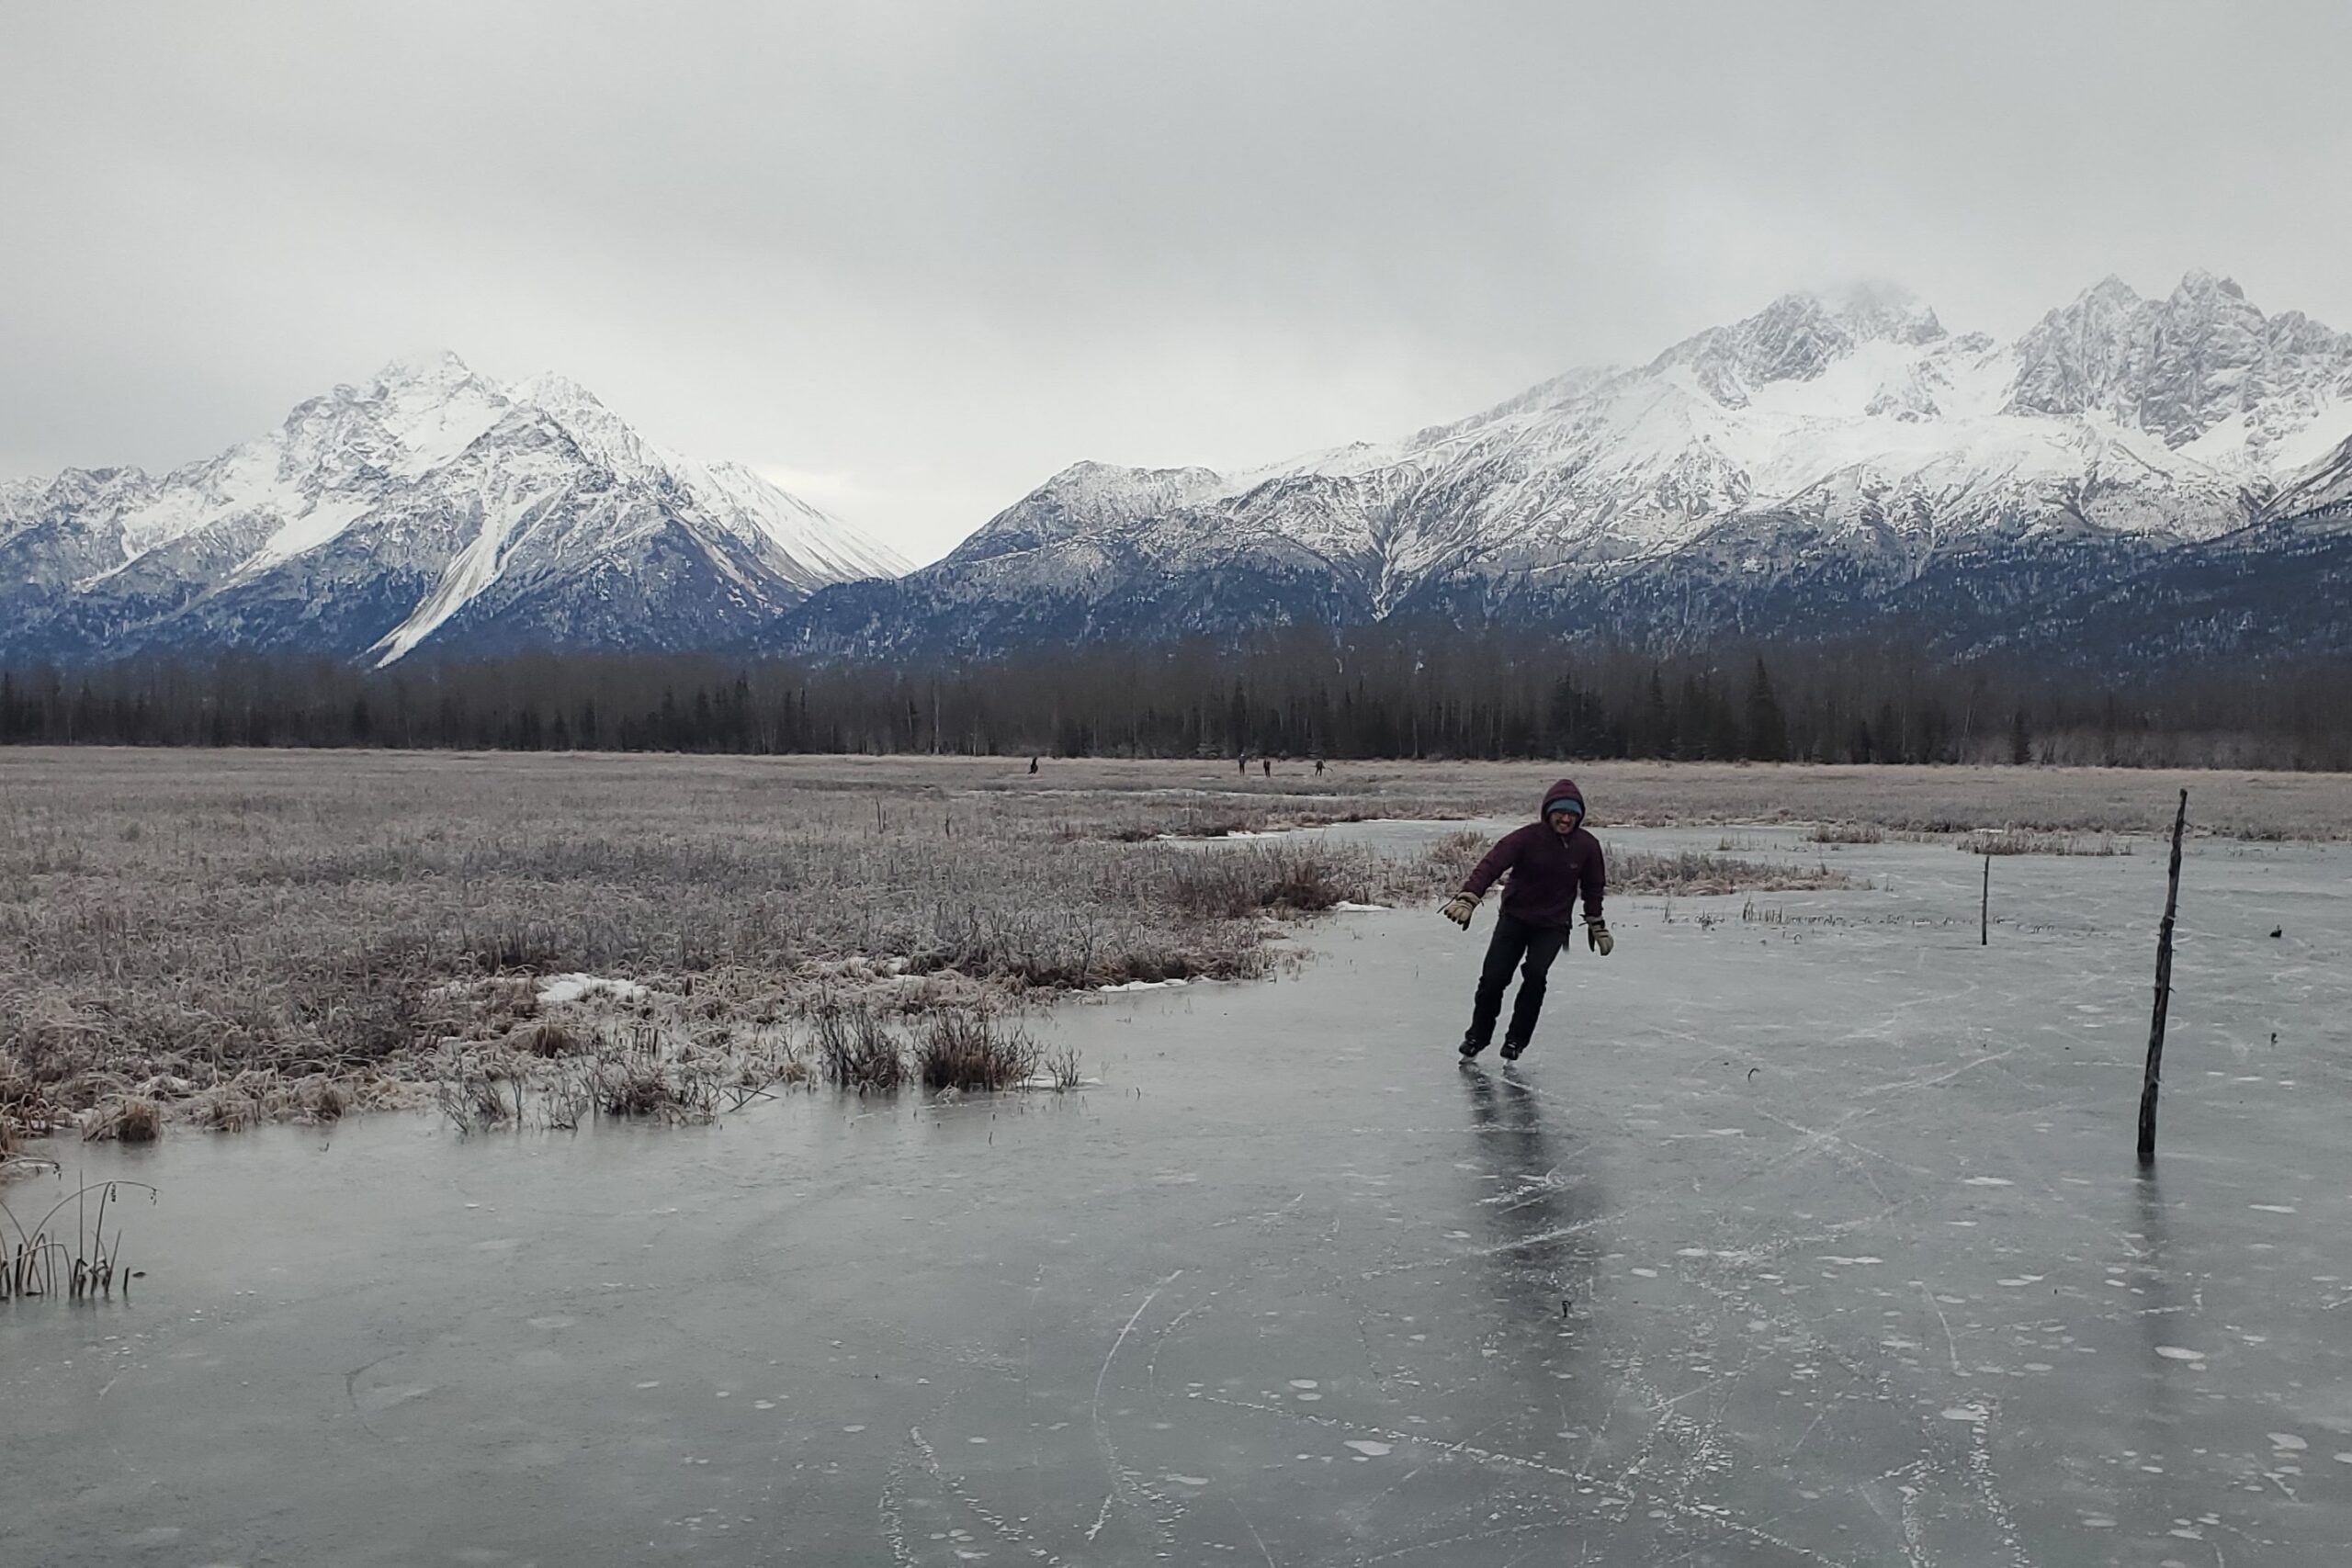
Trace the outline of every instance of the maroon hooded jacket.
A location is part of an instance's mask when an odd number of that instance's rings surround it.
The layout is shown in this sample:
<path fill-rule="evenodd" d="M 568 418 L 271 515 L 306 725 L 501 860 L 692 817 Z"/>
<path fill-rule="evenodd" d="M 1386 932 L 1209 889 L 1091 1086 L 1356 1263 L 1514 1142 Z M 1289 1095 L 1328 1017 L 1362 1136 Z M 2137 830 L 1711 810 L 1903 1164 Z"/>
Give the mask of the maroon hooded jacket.
<path fill-rule="evenodd" d="M 1581 891 L 1587 920 L 1600 919 L 1605 888 L 1605 865 L 1600 842 L 1582 825 L 1583 797 L 1572 780 L 1562 779 L 1545 792 L 1544 806 L 1562 799 L 1574 799 L 1579 810 L 1579 824 L 1564 840 L 1544 818 L 1517 829 L 1501 839 L 1476 865 L 1464 885 L 1466 891 L 1481 897 L 1507 870 L 1510 875 L 1501 902 L 1502 912 L 1530 925 L 1564 928 L 1572 925 L 1577 897 Z"/>

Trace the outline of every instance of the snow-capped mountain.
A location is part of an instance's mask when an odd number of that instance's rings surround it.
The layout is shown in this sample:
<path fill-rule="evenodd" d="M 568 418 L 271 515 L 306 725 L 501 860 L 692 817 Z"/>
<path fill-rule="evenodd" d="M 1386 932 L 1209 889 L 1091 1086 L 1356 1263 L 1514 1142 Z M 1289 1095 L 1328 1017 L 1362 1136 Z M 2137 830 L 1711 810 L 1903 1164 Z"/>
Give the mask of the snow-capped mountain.
<path fill-rule="evenodd" d="M 735 464 L 706 465 L 652 446 L 579 386 L 551 375 L 505 388 L 447 355 L 389 367 L 370 382 L 305 401 L 273 433 L 155 479 L 133 469 L 81 470 L 0 486 L 0 657 L 85 659 L 153 650 L 228 648 L 313 653 L 389 664 L 421 649 L 486 653 L 525 648 L 699 648 L 738 641 L 821 586 L 905 570 L 893 551 Z"/>
<path fill-rule="evenodd" d="M 1546 625 L 1656 645 L 1688 644 L 1722 634 L 1823 636 L 1886 616 L 1909 616 L 1950 651 L 1978 651 L 2079 623 L 2064 606 L 2161 564 L 2172 585 L 2197 581 L 2196 560 L 2265 555 L 2263 526 L 2341 506 L 2352 492 L 2352 339 L 2293 312 L 2266 317 L 2231 280 L 2193 272 L 2165 299 L 2145 299 L 2110 277 L 2009 343 L 1948 332 L 1931 310 L 1890 287 L 1786 296 L 1747 320 L 1690 336 L 1642 367 L 1571 372 L 1481 413 L 1382 446 L 1358 445 L 1245 473 L 1074 466 L 987 524 L 942 562 L 896 581 L 827 589 L 787 615 L 773 646 L 820 653 L 989 652 L 1026 642 L 1222 633 L 1264 624 L 1353 622 L 1426 613 L 1455 622 Z M 2333 605 L 2312 604 L 2270 628 L 2290 644 L 2309 621 L 2342 641 Z"/>
<path fill-rule="evenodd" d="M 1885 286 L 1784 297 L 1747 320 L 1695 334 L 1639 367 L 1572 370 L 1487 411 L 1381 445 L 1358 444 L 1241 473 L 1080 464 L 1055 476 L 923 570 L 737 465 L 698 463 L 652 446 L 581 388 L 553 376 L 502 387 L 443 355 L 303 403 L 272 434 L 159 478 L 117 468 L 0 483 L 0 661 L 241 648 L 390 663 L 422 649 L 481 655 L 529 648 L 740 649 L 825 656 L 986 655 L 1023 647 L 1410 618 L 1456 626 L 1539 626 L 1654 647 L 1691 647 L 1723 636 L 1819 638 L 1889 627 L 1939 656 L 2007 650 L 2118 664 L 2187 656 L 2352 652 L 2352 339 L 2294 312 L 2266 316 L 2229 280 L 2194 272 L 2158 299 L 2109 278 L 2007 342 L 1949 332 L 1930 309 Z"/>

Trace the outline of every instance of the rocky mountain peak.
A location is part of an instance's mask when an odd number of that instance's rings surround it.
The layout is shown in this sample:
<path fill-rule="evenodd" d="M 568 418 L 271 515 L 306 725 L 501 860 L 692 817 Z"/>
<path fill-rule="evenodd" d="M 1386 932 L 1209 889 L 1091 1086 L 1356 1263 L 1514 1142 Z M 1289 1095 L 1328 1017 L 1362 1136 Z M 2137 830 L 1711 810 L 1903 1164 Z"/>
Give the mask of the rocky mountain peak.
<path fill-rule="evenodd" d="M 1815 296 L 1859 341 L 1887 341 L 1920 346 L 1944 338 L 1947 334 L 1934 310 L 1902 286 L 1881 280 L 1865 280 Z"/>
<path fill-rule="evenodd" d="M 2316 400 L 2352 389 L 2352 341 L 2296 312 L 2267 319 L 2233 279 L 2195 268 L 2164 299 L 2145 299 L 2112 276 L 2047 316 L 2018 341 L 2009 412 L 2066 416 L 2098 413 L 2146 430 L 2177 448 L 2226 421 L 2279 401 L 2308 410 Z"/>
<path fill-rule="evenodd" d="M 437 349 L 399 356 L 388 362 L 357 388 L 339 384 L 331 393 L 360 400 L 378 400 L 408 393 L 432 396 L 483 379 L 458 353 L 446 349 Z"/>
<path fill-rule="evenodd" d="M 586 388 L 564 376 L 544 371 L 514 385 L 508 394 L 514 404 L 545 413 L 588 455 L 616 472 L 643 473 L 662 466 L 661 460 L 631 426 L 616 415 Z"/>
<path fill-rule="evenodd" d="M 1686 366 L 1702 391 L 1727 407 L 1745 408 L 1754 389 L 1782 380 L 1810 380 L 1865 343 L 1884 342 L 1917 346 L 1942 339 L 1946 333 L 1933 310 L 1896 286 L 1865 282 L 1826 292 L 1792 292 L 1781 297 L 1759 312 L 1732 325 L 1702 333 L 1670 348 L 1651 366 L 1652 370 Z"/>
<path fill-rule="evenodd" d="M 994 517 L 960 544 L 947 559 L 967 563 L 1057 543 L 1121 520 L 1138 521 L 1163 515 L 1220 488 L 1226 479 L 1215 470 L 1197 466 L 1165 468 L 1140 468 L 1081 459 L 1056 474 L 1037 489 Z"/>
<path fill-rule="evenodd" d="M 698 646 L 738 635 L 821 585 L 903 570 L 893 552 L 740 467 L 708 468 L 655 448 L 578 383 L 551 375 L 503 388 L 447 352 L 404 359 L 299 404 L 276 430 L 151 482 L 133 471 L 67 472 L 37 487 L 17 483 L 0 492 L 0 656 L 109 657 L 144 648 L 243 646 L 390 659 L 451 637 L 473 646 Z"/>

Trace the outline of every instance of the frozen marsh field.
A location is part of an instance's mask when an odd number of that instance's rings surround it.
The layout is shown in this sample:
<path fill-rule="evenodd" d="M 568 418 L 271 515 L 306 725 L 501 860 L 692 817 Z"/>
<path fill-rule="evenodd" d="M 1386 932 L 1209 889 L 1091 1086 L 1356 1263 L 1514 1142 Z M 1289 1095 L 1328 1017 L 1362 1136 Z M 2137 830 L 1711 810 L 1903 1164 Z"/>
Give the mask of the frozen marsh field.
<path fill-rule="evenodd" d="M 1131 992 L 988 982 L 1041 1052 L 1074 1051 L 1087 1083 L 1071 1092 L 864 1094 L 781 1083 L 731 1114 L 472 1131 L 431 1107 L 204 1132 L 175 1108 L 156 1144 L 27 1138 L 19 1153 L 58 1162 L 0 1189 L 25 1221 L 84 1181 L 151 1183 L 121 1209 L 131 1299 L 0 1303 L 0 1511 L 9 1560 L 35 1563 L 1055 1562 L 2333 1565 L 2352 1543 L 2352 865 L 2340 780 L 1963 770 L 1576 768 L 1612 856 L 1836 870 L 1843 886 L 1612 895 L 1615 955 L 1565 954 L 1533 1050 L 1510 1070 L 1453 1059 L 1492 902 L 1466 936 L 1429 911 L 1429 849 L 1454 831 L 1519 819 L 1555 767 L 1283 768 L 1271 783 L 1211 764 L 745 762 L 678 759 L 192 758 L 51 753 L 0 761 L 17 1051 L 86 1041 L 113 983 L 154 1019 L 246 971 L 221 957 L 230 915 L 339 985 L 334 932 L 410 931 L 493 897 L 523 910 L 542 953 L 402 948 L 422 966 L 509 956 L 517 973 L 582 969 L 646 985 L 661 1007 L 779 1008 L 786 1035 L 804 968 L 838 986 L 852 941 L 940 942 L 967 926 L 886 907 L 868 928 L 801 920 L 755 873 L 762 853 L 820 885 L 819 844 L 858 845 L 824 910 L 924 885 L 905 857 L 933 825 L 949 861 L 992 833 L 1143 953 L 1250 954 L 1224 978 Z M 1392 909 L 1270 920 L 1212 898 L 1117 900 L 1101 890 L 1269 842 L 1163 844 L 1148 835 L 1317 820 L 1317 865 Z M 2198 825 L 2186 863 L 2158 1165 L 2143 1176 L 2131 1149 L 2165 858 L 2150 836 L 2186 782 Z M 1979 827 L 2024 828 L 2127 853 L 1996 856 L 1990 945 L 1978 945 L 1979 858 L 1953 846 Z M 256 1051 L 306 1022 L 293 987 L 240 1015 Z M 75 929 L 108 940 L 111 969 L 37 965 Z M 1878 841 L 1816 843 L 1807 820 L 1880 825 Z"/>

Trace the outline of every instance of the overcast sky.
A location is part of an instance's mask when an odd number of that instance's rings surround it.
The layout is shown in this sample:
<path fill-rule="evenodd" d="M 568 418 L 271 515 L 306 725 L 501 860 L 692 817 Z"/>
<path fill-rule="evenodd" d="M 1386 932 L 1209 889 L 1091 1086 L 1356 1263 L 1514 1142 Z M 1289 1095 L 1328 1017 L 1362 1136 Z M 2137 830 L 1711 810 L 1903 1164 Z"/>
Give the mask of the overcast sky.
<path fill-rule="evenodd" d="M 1792 288 L 1875 276 L 1908 284 L 1957 329 L 2012 333 L 2109 272 L 2159 293 L 2194 265 L 2236 276 L 2257 304 L 2352 327 L 2352 118 L 2341 107 L 2352 8 L 2339 4 L 1667 4 L 854 3 L 69 4 L 0 2 L 0 478 L 120 462 L 163 469 L 272 427 L 294 402 L 402 355 L 447 346 L 493 377 L 565 371 L 656 440 L 706 457 L 742 458 L 925 559 L 1071 460 L 1244 465 L 1454 417 L 1577 364 L 1632 361 Z"/>

